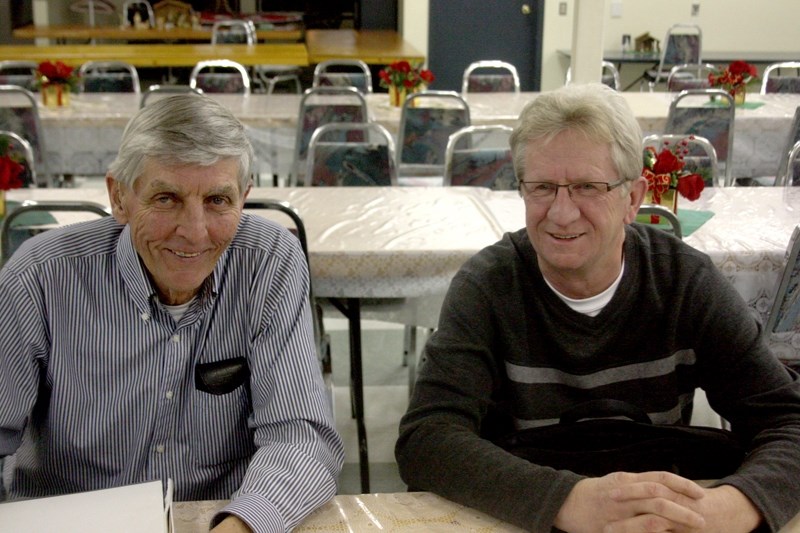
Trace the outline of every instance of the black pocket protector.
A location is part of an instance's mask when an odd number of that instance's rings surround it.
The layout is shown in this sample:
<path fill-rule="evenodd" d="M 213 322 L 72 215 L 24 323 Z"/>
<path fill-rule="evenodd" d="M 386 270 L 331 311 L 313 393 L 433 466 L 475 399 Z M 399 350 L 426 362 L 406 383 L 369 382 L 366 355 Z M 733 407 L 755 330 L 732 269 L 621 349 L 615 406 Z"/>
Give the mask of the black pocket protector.
<path fill-rule="evenodd" d="M 195 367 L 195 385 L 197 390 L 216 395 L 223 395 L 231 392 L 249 380 L 249 369 L 245 357 L 237 357 L 235 358 L 206 363 L 198 363 Z"/>

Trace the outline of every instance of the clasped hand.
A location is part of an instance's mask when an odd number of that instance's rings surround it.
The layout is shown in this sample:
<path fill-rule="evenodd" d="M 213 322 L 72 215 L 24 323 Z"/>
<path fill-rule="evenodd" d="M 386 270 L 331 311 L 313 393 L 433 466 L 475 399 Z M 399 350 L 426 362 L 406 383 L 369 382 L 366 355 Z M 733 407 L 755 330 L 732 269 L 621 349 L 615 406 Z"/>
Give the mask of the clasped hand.
<path fill-rule="evenodd" d="M 706 489 L 692 481 L 669 472 L 656 472 L 634 473 L 616 472 L 599 478 L 589 478 L 579 481 L 565 501 L 556 518 L 555 526 L 569 533 L 658 533 L 667 532 L 678 533 L 751 531 L 759 522 L 760 516 L 750 501 L 734 487 L 728 486 Z"/>

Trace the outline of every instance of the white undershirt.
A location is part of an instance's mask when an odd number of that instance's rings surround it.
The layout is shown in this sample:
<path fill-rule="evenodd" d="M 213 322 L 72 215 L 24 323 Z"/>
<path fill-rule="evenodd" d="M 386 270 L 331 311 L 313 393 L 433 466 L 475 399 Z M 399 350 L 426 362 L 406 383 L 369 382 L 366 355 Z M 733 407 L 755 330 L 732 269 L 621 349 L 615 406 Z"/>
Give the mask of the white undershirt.
<path fill-rule="evenodd" d="M 556 294 L 561 299 L 572 309 L 577 312 L 593 317 L 598 315 L 603 308 L 608 304 L 613 297 L 619 285 L 624 272 L 624 268 L 625 264 L 623 260 L 620 272 L 618 276 L 612 284 L 605 290 L 597 295 L 582 299 L 575 299 L 567 297 L 561 293 L 545 278 L 545 282 Z"/>
<path fill-rule="evenodd" d="M 176 305 L 170 305 L 162 304 L 165 309 L 169 312 L 176 324 L 179 324 L 180 320 L 196 297 L 194 297 L 185 303 Z"/>

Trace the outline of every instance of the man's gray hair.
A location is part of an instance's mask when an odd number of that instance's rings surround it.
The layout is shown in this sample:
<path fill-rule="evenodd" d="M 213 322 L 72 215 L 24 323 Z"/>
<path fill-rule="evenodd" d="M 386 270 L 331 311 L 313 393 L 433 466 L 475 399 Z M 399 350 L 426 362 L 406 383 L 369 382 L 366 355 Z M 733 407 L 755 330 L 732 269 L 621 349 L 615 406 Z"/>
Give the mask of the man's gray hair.
<path fill-rule="evenodd" d="M 240 191 L 245 191 L 249 185 L 253 155 L 253 150 L 243 126 L 229 110 L 210 97 L 192 94 L 171 96 L 151 103 L 138 111 L 125 128 L 117 158 L 110 164 L 109 173 L 118 181 L 131 188 L 143 172 L 146 161 L 153 160 L 165 165 L 187 165 L 210 166 L 224 159 L 239 159 L 238 175 Z"/>
<path fill-rule="evenodd" d="M 641 129 L 625 99 L 616 91 L 605 85 L 598 84 L 574 84 L 549 92 L 542 93 L 526 106 L 520 114 L 519 121 L 510 138 L 514 169 L 518 179 L 522 180 L 524 176 L 526 146 L 532 141 L 547 143 L 562 131 L 570 130 L 582 132 L 589 140 L 610 146 L 611 159 L 621 179 L 634 180 L 642 174 L 642 136 Z"/>

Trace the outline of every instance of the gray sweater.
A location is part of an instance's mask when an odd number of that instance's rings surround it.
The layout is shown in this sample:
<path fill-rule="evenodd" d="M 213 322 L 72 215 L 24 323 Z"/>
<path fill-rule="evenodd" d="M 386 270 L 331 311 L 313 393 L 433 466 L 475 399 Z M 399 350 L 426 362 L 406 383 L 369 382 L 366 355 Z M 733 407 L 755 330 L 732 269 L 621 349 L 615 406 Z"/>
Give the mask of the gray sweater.
<path fill-rule="evenodd" d="M 741 489 L 764 515 L 767 526 L 775 532 L 800 509 L 800 380 L 771 354 L 761 336 L 761 326 L 735 290 L 703 254 L 662 231 L 637 224 L 626 227 L 625 272 L 614 297 L 595 318 L 574 312 L 547 286 L 537 266 L 536 256 L 524 230 L 510 234 L 470 259 L 453 279 L 442 309 L 439 327 L 426 346 L 423 362 L 408 412 L 402 419 L 396 453 L 401 475 L 411 489 L 429 490 L 532 531 L 548 532 L 563 502 L 581 475 L 532 464 L 503 451 L 491 441 L 516 429 L 555 423 L 563 411 L 582 402 L 603 398 L 623 400 L 639 406 L 658 424 L 689 424 L 695 387 L 704 388 L 712 407 L 730 422 L 733 430 L 748 443 L 748 457 L 736 473 L 719 481 Z"/>

